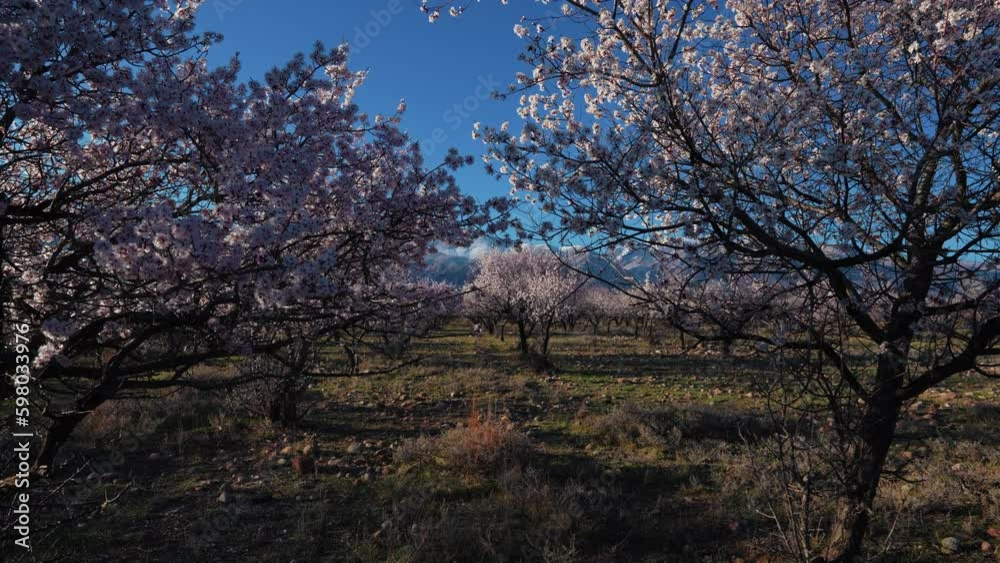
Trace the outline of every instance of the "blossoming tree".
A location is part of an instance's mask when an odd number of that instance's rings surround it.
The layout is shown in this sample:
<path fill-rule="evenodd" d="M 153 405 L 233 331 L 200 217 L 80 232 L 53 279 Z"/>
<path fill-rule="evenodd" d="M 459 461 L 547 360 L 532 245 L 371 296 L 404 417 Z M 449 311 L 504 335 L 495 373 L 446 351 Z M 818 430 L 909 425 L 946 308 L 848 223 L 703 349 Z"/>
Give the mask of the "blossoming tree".
<path fill-rule="evenodd" d="M 4 332 L 13 319 L 33 326 L 35 399 L 45 411 L 47 436 L 35 465 L 50 465 L 56 450 L 83 418 L 104 402 L 126 394 L 179 385 L 206 386 L 229 383 L 190 379 L 188 369 L 213 357 L 268 352 L 293 342 L 273 335 L 282 333 L 319 342 L 362 320 L 421 301 L 420 284 L 384 283 L 386 272 L 413 267 L 440 241 L 463 245 L 483 221 L 472 200 L 460 194 L 449 172 L 467 162 L 452 152 L 441 166 L 427 167 L 418 148 L 397 127 L 400 115 L 368 117 L 351 100 L 364 75 L 347 69 L 347 47 L 317 48 L 266 74 L 262 81 L 238 82 L 239 61 L 209 69 L 205 54 L 217 35 L 192 33 L 194 4 L 133 0 L 121 2 L 55 0 L 51 2 L 6 2 L 0 8 L 0 217 Z M 308 327 L 309 332 L 260 330 L 277 323 Z"/>
<path fill-rule="evenodd" d="M 1000 216 L 998 141 L 1000 106 L 1000 9 L 995 2 L 892 0 L 882 2 L 810 0 L 796 2 L 667 0 L 566 0 L 562 11 L 579 25 L 561 26 L 555 37 L 542 26 L 517 26 L 531 70 L 518 76 L 523 126 L 479 130 L 490 145 L 494 169 L 560 219 L 545 236 L 590 234 L 595 248 L 630 243 L 682 261 L 694 280 L 730 276 L 757 280 L 791 296 L 784 324 L 793 328 L 781 339 L 747 321 L 735 336 L 776 350 L 809 349 L 826 360 L 825 376 L 842 394 L 825 397 L 845 445 L 838 501 L 822 555 L 830 561 L 851 561 L 860 551 L 901 412 L 905 404 L 955 375 L 972 371 L 994 377 L 986 359 L 997 352 L 1000 324 L 997 266 Z"/>
<path fill-rule="evenodd" d="M 492 317 L 505 318 L 517 327 L 519 347 L 521 353 L 527 356 L 534 352 L 542 367 L 546 367 L 552 326 L 566 315 L 574 305 L 573 295 L 584 285 L 585 279 L 564 264 L 562 259 L 546 247 L 525 247 L 518 249 L 503 251 L 493 250 L 477 258 L 471 287 L 477 294 L 477 299 L 466 303 L 490 312 Z M 537 346 L 533 349 L 530 343 L 531 338 L 537 341 Z"/>

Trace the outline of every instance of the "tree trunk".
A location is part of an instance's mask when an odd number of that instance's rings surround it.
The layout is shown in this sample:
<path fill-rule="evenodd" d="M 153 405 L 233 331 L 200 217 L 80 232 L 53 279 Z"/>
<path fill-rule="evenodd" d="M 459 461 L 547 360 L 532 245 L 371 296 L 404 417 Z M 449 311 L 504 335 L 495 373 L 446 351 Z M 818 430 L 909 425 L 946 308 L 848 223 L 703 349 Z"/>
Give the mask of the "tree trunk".
<path fill-rule="evenodd" d="M 543 359 L 547 358 L 551 333 L 551 321 L 544 326 L 544 332 L 542 336 L 542 341 L 540 347 L 540 352 Z"/>
<path fill-rule="evenodd" d="M 33 465 L 33 470 L 44 474 L 52 472 L 55 468 L 54 464 L 57 455 L 62 446 L 67 442 L 78 425 L 93 411 L 106 401 L 111 395 L 105 393 L 103 388 L 107 383 L 103 383 L 90 393 L 76 402 L 72 411 L 62 414 L 49 415 L 52 422 L 46 433 Z"/>
<path fill-rule="evenodd" d="M 517 322 L 519 341 L 519 348 L 522 354 L 528 355 L 530 351 L 528 343 L 528 335 L 526 327 L 524 321 L 519 320 Z"/>
<path fill-rule="evenodd" d="M 853 562 L 861 553 L 863 542 L 870 525 L 871 513 L 885 462 L 894 438 L 902 404 L 894 396 L 899 383 L 899 374 L 903 373 L 898 359 L 886 354 L 879 358 L 876 388 L 862 417 L 859 438 L 850 463 L 844 490 L 837 502 L 836 511 L 830 530 L 825 556 L 827 561 L 838 563 Z"/>
<path fill-rule="evenodd" d="M 343 349 L 348 362 L 349 373 L 354 374 L 358 372 L 360 365 L 358 356 L 353 346 L 346 344 L 343 344 Z"/>
<path fill-rule="evenodd" d="M 297 390 L 288 386 L 282 385 L 277 389 L 269 407 L 269 420 L 274 423 L 282 427 L 292 427 L 298 422 L 298 395 Z"/>
<path fill-rule="evenodd" d="M 53 470 L 56 456 L 60 448 L 66 443 L 77 426 L 84 418 L 85 414 L 75 414 L 54 418 L 51 426 L 46 433 L 33 466 L 33 470 L 43 473 L 47 473 Z"/>

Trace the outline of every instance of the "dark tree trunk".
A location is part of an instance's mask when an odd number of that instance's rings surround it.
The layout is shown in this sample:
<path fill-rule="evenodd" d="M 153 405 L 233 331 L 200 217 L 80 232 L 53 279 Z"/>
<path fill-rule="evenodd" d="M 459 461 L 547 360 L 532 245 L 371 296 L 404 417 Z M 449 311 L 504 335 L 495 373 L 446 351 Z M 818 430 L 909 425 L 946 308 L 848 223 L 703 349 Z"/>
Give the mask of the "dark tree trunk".
<path fill-rule="evenodd" d="M 269 421 L 284 427 L 294 427 L 298 422 L 301 416 L 298 407 L 306 387 L 304 375 L 311 351 L 312 344 L 303 339 L 299 339 L 297 348 L 292 351 L 294 360 L 288 370 L 279 381 L 272 397 L 269 407 Z"/>
<path fill-rule="evenodd" d="M 50 427 L 46 433 L 33 466 L 34 470 L 45 473 L 53 470 L 56 457 L 60 449 L 69 439 L 74 430 L 86 415 L 73 413 L 75 414 L 54 418 Z"/>
<path fill-rule="evenodd" d="M 543 358 L 547 358 L 548 354 L 549 345 L 551 334 L 551 323 L 547 323 L 544 327 L 544 332 L 542 336 L 542 340 L 540 346 L 540 353 Z"/>
<path fill-rule="evenodd" d="M 519 341 L 519 348 L 522 354 L 527 355 L 530 353 L 530 350 L 528 342 L 528 334 L 526 325 L 524 321 L 520 320 L 517 322 Z"/>
<path fill-rule="evenodd" d="M 651 322 L 649 324 L 647 337 L 649 345 L 654 345 L 658 343 L 656 331 L 656 324 Z"/>
<path fill-rule="evenodd" d="M 890 352 L 879 357 L 876 388 L 862 416 L 858 440 L 852 457 L 843 491 L 837 502 L 836 511 L 830 530 L 825 556 L 827 561 L 838 563 L 853 562 L 861 553 L 864 539 L 870 526 L 871 513 L 884 465 L 894 438 L 902 404 L 895 396 L 902 370 L 900 363 Z"/>
<path fill-rule="evenodd" d="M 55 414 L 49 415 L 51 423 L 46 433 L 33 465 L 33 470 L 43 473 L 52 472 L 55 468 L 54 464 L 58 453 L 62 446 L 67 442 L 78 425 L 93 411 L 109 399 L 111 395 L 104 392 L 105 383 L 101 385 L 75 403 L 73 410 L 66 413 Z"/>
<path fill-rule="evenodd" d="M 360 365 L 358 356 L 354 347 L 343 343 L 343 349 L 348 362 L 348 368 L 350 373 L 357 373 L 359 369 Z"/>
<path fill-rule="evenodd" d="M 269 421 L 283 427 L 292 427 L 298 422 L 299 416 L 297 407 L 299 402 L 298 390 L 292 385 L 281 385 L 275 392 L 269 407 Z"/>

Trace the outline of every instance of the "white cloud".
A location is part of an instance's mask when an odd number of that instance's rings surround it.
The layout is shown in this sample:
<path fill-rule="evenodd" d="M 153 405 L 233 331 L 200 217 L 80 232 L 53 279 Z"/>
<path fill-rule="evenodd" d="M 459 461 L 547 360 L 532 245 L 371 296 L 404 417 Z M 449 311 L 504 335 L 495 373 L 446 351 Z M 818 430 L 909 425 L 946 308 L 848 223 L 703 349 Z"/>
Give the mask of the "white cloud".
<path fill-rule="evenodd" d="M 466 247 L 459 247 L 446 244 L 438 244 L 437 249 L 440 254 L 450 256 L 463 257 L 472 260 L 493 248 L 493 246 L 486 238 L 478 238 L 470 245 Z"/>

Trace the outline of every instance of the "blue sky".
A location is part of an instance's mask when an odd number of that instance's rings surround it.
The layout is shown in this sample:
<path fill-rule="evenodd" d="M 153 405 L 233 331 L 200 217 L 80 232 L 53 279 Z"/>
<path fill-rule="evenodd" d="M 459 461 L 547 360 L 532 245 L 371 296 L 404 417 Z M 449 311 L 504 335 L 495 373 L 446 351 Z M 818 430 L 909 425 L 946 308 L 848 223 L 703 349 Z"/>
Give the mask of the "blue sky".
<path fill-rule="evenodd" d="M 450 145 L 464 154 L 481 155 L 484 145 L 470 138 L 474 121 L 495 125 L 505 120 L 517 121 L 515 100 L 499 101 L 488 98 L 488 89 L 503 89 L 524 66 L 517 58 L 523 44 L 511 30 L 527 8 L 543 13 L 530 2 L 504 7 L 496 0 L 477 3 L 458 19 L 445 16 L 432 25 L 419 9 L 419 0 L 205 0 L 198 15 L 198 28 L 223 33 L 224 41 L 209 53 L 212 64 L 221 64 L 238 51 L 245 78 L 261 78 L 269 68 L 286 62 L 295 52 L 308 52 L 317 39 L 331 47 L 345 41 L 352 45 L 351 69 L 369 69 L 368 79 L 355 100 L 368 113 L 393 113 L 400 99 L 405 99 L 408 107 L 402 126 L 413 138 L 422 142 L 429 163 L 439 162 Z M 481 199 L 508 193 L 507 183 L 487 176 L 478 157 L 475 164 L 456 174 L 463 190 Z"/>

